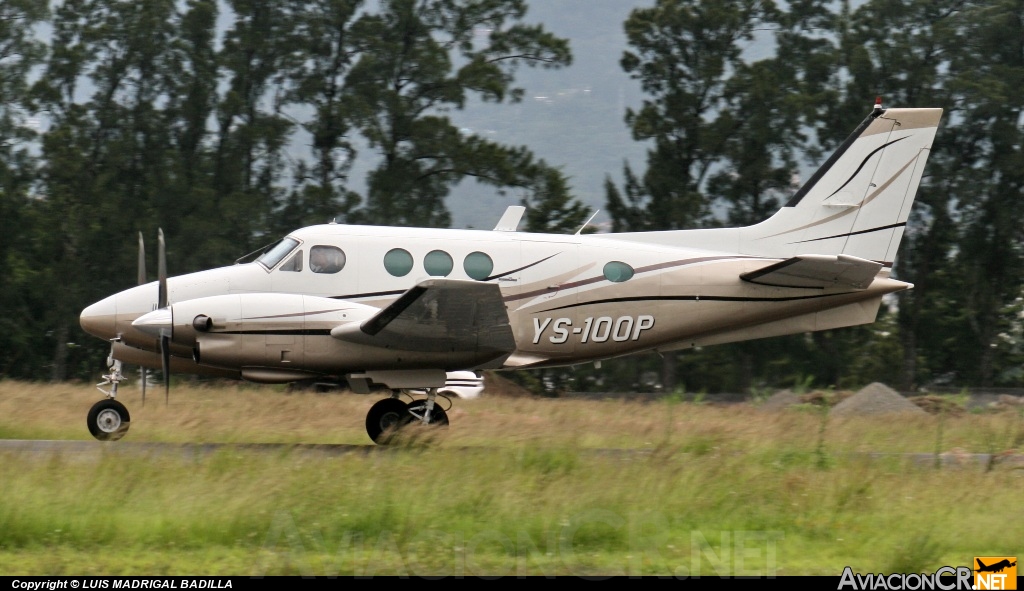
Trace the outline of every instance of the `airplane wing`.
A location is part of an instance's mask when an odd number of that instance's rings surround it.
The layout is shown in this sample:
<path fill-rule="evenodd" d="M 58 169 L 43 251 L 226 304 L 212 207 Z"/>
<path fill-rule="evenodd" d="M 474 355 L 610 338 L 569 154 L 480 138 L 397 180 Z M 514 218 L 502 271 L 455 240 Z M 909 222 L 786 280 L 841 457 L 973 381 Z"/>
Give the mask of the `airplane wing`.
<path fill-rule="evenodd" d="M 433 352 L 480 352 L 482 357 L 510 353 L 515 350 L 515 342 L 505 306 L 498 285 L 473 281 L 434 279 L 424 281 L 411 288 L 391 304 L 365 321 L 338 326 L 331 331 L 331 336 L 343 341 L 408 351 Z"/>
<path fill-rule="evenodd" d="M 741 274 L 739 278 L 752 283 L 781 287 L 814 288 L 843 287 L 858 289 L 866 289 L 872 282 L 883 264 L 853 256 L 841 255 L 801 255 L 749 272 Z"/>

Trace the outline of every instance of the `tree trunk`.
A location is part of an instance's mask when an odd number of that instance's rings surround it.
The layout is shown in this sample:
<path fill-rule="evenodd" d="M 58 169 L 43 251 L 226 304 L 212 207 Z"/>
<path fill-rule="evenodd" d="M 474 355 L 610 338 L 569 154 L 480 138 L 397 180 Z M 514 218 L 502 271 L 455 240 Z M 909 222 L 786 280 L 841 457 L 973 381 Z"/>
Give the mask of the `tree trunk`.
<path fill-rule="evenodd" d="M 917 348 L 916 335 L 910 326 L 904 326 L 901 331 L 901 340 L 903 352 L 903 358 L 901 376 L 901 389 L 905 392 L 911 392 L 916 390 L 917 386 L 916 380 L 917 366 Z"/>
<path fill-rule="evenodd" d="M 667 393 L 673 393 L 676 387 L 677 381 L 676 365 L 677 359 L 677 351 L 662 352 L 662 381 L 663 391 Z"/>

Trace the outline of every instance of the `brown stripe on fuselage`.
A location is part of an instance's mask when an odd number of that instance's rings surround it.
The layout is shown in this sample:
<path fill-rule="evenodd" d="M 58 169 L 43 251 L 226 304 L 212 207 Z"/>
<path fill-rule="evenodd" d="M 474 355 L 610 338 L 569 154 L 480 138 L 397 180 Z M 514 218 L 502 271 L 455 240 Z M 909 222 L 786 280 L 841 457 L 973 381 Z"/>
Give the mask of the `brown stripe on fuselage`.
<path fill-rule="evenodd" d="M 663 269 L 697 264 L 703 262 L 722 260 L 736 260 L 759 259 L 764 257 L 734 255 L 714 256 L 668 261 L 645 266 L 635 269 L 635 275 Z M 505 297 L 504 301 L 508 302 L 520 300 L 591 284 L 608 280 L 602 275 L 596 276 L 555 286 L 543 288 Z"/>

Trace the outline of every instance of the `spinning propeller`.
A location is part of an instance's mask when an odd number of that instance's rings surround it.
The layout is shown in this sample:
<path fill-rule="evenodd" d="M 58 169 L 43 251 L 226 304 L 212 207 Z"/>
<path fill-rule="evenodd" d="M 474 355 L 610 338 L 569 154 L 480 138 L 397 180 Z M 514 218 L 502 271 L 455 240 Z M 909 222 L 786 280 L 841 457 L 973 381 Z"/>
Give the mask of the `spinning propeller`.
<path fill-rule="evenodd" d="M 167 316 L 172 315 L 168 306 L 168 296 L 165 243 L 164 235 L 161 227 L 158 231 L 158 308 L 167 311 Z M 169 326 L 160 330 L 160 346 L 162 369 L 165 391 L 165 405 L 169 405 L 170 365 L 170 339 L 172 330 Z"/>
<path fill-rule="evenodd" d="M 139 232 L 138 239 L 138 254 L 137 277 L 137 284 L 141 286 L 147 283 L 145 256 L 144 240 L 142 232 Z M 140 366 L 141 384 L 141 389 L 142 405 L 145 405 L 147 381 L 148 377 L 147 371 L 144 366 Z"/>
<path fill-rule="evenodd" d="M 165 390 L 165 404 L 169 404 L 170 363 L 171 311 L 168 306 L 168 296 L 166 262 L 166 250 L 163 230 L 158 229 L 158 299 L 155 312 L 162 312 L 162 314 L 149 313 L 143 316 L 148 320 L 141 323 L 132 323 L 145 332 L 151 332 L 159 337 L 159 345 L 161 357 L 161 366 Z M 144 242 L 141 231 L 139 235 L 138 278 L 139 285 L 147 284 L 146 277 Z M 142 404 L 145 405 L 146 387 L 146 373 L 143 368 L 142 393 Z"/>

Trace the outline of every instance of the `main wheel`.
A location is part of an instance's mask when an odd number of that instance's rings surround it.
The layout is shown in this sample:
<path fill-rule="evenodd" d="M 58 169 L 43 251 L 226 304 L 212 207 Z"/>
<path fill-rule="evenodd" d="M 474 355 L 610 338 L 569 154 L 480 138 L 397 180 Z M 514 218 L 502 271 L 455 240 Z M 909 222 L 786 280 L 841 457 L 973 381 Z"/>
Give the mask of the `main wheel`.
<path fill-rule="evenodd" d="M 396 398 L 386 398 L 375 403 L 368 412 L 366 418 L 366 432 L 375 443 L 386 444 L 393 434 L 412 419 L 406 403 Z"/>
<path fill-rule="evenodd" d="M 90 432 L 96 439 L 103 441 L 111 441 L 120 439 L 128 432 L 130 421 L 130 416 L 125 406 L 116 400 L 112 399 L 104 399 L 93 405 L 87 416 L 87 425 Z"/>

